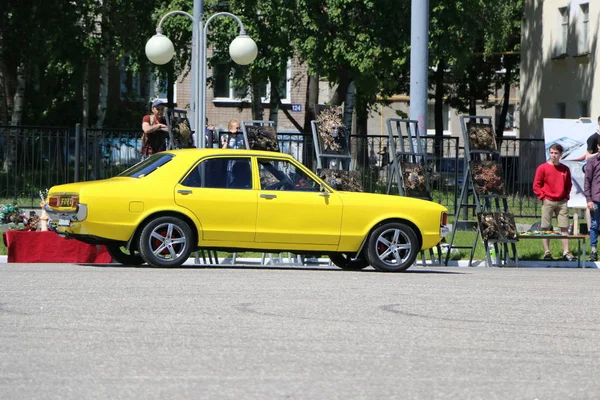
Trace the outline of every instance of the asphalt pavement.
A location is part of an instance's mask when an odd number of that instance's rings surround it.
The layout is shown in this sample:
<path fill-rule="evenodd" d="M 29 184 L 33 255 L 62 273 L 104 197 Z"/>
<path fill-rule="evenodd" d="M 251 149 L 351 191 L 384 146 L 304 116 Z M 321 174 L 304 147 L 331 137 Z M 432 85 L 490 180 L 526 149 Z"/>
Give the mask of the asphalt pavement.
<path fill-rule="evenodd" d="M 429 399 L 600 399 L 600 345 L 600 271 L 592 269 L 413 267 L 407 273 L 387 274 L 372 271 L 346 272 L 333 267 L 189 266 L 173 269 L 100 265 L 38 264 L 0 264 L 0 397 L 5 399 Z"/>

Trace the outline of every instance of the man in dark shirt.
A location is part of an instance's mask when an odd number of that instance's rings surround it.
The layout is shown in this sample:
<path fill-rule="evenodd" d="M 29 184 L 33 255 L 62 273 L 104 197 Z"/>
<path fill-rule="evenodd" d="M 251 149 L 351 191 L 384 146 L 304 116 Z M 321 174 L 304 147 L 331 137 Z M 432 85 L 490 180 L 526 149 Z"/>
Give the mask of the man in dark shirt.
<path fill-rule="evenodd" d="M 587 142 L 587 152 L 586 159 L 587 159 L 592 156 L 598 152 L 598 145 L 600 141 L 600 115 L 598 118 L 598 126 L 597 131 L 588 137 Z"/>
<path fill-rule="evenodd" d="M 591 223 L 589 228 L 590 244 L 591 247 L 590 260 L 594 262 L 598 261 L 597 251 L 598 235 L 600 219 L 600 154 L 596 154 L 588 159 L 585 172 L 584 193 L 586 198 L 587 208 L 591 214 Z"/>

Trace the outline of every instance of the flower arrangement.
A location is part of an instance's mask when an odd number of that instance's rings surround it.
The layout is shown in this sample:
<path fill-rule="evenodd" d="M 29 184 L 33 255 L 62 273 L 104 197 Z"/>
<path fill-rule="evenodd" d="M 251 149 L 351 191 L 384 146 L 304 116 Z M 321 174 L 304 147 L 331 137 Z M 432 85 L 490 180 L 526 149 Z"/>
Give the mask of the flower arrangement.
<path fill-rule="evenodd" d="M 325 181 L 329 185 L 336 190 L 354 192 L 363 192 L 364 190 L 363 186 L 360 180 L 360 175 L 358 171 L 352 171 L 328 169 L 322 169 L 318 171 L 319 177 Z"/>
<path fill-rule="evenodd" d="M 470 150 L 496 151 L 497 148 L 493 130 L 492 125 L 488 124 L 474 123 L 469 123 L 467 126 L 468 129 L 469 143 Z"/>
<path fill-rule="evenodd" d="M 246 126 L 246 130 L 250 149 L 257 150 L 273 151 L 278 152 L 281 150 L 279 148 L 277 134 L 273 126 Z"/>
<path fill-rule="evenodd" d="M 321 153 L 345 154 L 349 154 L 346 129 L 342 121 L 342 111 L 341 107 L 329 107 L 320 112 L 317 118 L 317 122 L 318 132 L 321 143 Z"/>
<path fill-rule="evenodd" d="M 413 197 L 431 199 L 429 191 L 427 187 L 424 172 L 424 168 L 422 164 L 414 163 L 402 163 L 401 166 L 403 182 L 405 193 L 406 196 Z"/>
<path fill-rule="evenodd" d="M 26 216 L 20 209 L 16 203 L 12 204 L 0 204 L 0 224 L 7 225 L 9 230 L 24 230 L 29 229 Z"/>
<path fill-rule="evenodd" d="M 501 164 L 495 161 L 487 161 L 472 161 L 471 165 L 474 182 L 479 193 L 485 195 L 504 195 L 505 184 L 502 175 L 502 168 Z"/>
<path fill-rule="evenodd" d="M 482 236 L 483 240 L 500 241 L 517 241 L 518 239 L 516 225 L 513 214 L 509 213 L 487 212 L 479 212 L 478 215 L 479 229 Z"/>

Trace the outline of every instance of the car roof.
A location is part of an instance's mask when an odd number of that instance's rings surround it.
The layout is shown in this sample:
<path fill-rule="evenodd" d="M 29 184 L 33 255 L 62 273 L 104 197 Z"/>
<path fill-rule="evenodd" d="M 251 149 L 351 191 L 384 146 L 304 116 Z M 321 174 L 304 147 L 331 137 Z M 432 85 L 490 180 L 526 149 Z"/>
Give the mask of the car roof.
<path fill-rule="evenodd" d="M 189 148 L 187 149 L 168 150 L 164 153 L 171 153 L 178 156 L 183 155 L 192 158 L 197 158 L 212 155 L 221 155 L 223 156 L 228 155 L 241 156 L 276 157 L 294 159 L 291 155 L 284 153 L 278 152 L 257 150 L 235 149 L 211 148 Z"/>

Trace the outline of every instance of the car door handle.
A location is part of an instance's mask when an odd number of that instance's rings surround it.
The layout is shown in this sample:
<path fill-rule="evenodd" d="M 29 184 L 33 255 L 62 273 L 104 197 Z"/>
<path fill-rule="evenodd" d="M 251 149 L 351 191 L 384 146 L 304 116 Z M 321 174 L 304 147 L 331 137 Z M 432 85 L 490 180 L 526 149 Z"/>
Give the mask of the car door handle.
<path fill-rule="evenodd" d="M 277 198 L 277 195 L 271 194 L 261 194 L 260 197 L 262 198 L 269 199 L 273 199 Z"/>
<path fill-rule="evenodd" d="M 179 190 L 176 192 L 184 195 L 192 194 L 193 193 L 192 190 Z"/>

